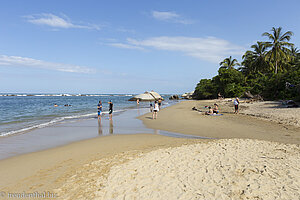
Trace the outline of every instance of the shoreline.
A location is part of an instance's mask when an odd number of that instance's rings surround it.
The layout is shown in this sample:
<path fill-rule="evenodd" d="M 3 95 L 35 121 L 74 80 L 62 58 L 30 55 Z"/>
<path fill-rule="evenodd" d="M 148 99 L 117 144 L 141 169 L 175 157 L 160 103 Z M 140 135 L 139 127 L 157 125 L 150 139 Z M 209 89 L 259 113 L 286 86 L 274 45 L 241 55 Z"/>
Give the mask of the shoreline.
<path fill-rule="evenodd" d="M 300 133 L 299 135 L 300 128 L 296 126 L 283 124 L 268 120 L 263 120 L 260 118 L 251 116 L 244 114 L 239 114 L 237 115 L 233 114 L 233 107 L 224 104 L 220 104 L 220 101 L 216 100 L 190 100 L 186 101 L 183 101 L 160 111 L 157 120 L 150 119 L 152 113 L 148 113 L 142 116 L 138 117 L 138 119 L 142 120 L 146 127 L 185 134 L 198 135 L 211 138 L 222 139 L 238 138 L 243 139 L 255 139 L 271 141 L 282 143 L 300 144 Z M 204 115 L 204 112 L 193 111 L 192 107 L 200 108 L 201 110 L 206 111 L 204 106 L 208 105 L 212 105 L 217 102 L 221 113 L 225 114 L 221 116 L 210 116 Z M 242 108 L 243 112 L 247 112 L 243 109 L 246 107 Z"/>
<path fill-rule="evenodd" d="M 141 107 L 139 108 L 132 108 L 125 111 L 121 111 L 114 115 L 113 120 L 108 120 L 108 115 L 103 115 L 100 124 L 95 118 L 91 119 L 76 120 L 63 123 L 33 130 L 23 134 L 14 135 L 0 138 L 0 160 L 6 158 L 24 154 L 58 147 L 70 144 L 71 143 L 83 140 L 111 135 L 152 134 L 157 135 L 161 135 L 178 138 L 207 139 L 198 136 L 176 133 L 160 130 L 147 128 L 143 125 L 142 121 L 136 118 L 136 117 L 144 114 L 148 112 L 148 108 Z"/>

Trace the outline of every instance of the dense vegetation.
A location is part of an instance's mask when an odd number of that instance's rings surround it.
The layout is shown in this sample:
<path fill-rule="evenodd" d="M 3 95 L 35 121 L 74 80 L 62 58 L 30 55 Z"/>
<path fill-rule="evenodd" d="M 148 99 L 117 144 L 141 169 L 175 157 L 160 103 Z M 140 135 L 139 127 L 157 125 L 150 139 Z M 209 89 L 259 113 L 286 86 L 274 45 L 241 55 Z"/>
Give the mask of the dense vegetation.
<path fill-rule="evenodd" d="M 273 27 L 270 33 L 268 32 L 263 33 L 262 36 L 266 37 L 269 41 L 259 41 L 255 44 L 251 46 L 252 50 L 246 51 L 242 58 L 241 64 L 231 57 L 225 59 L 220 63 L 220 67 L 218 71 L 218 75 L 210 79 L 201 79 L 195 89 L 194 97 L 197 99 L 209 99 L 216 98 L 220 95 L 224 97 L 232 97 L 237 96 L 242 97 L 246 91 L 254 95 L 261 95 L 265 100 L 293 99 L 300 102 L 300 55 L 299 51 L 293 44 L 289 42 L 294 33 L 290 31 L 283 33 L 281 27 L 277 28 Z"/>

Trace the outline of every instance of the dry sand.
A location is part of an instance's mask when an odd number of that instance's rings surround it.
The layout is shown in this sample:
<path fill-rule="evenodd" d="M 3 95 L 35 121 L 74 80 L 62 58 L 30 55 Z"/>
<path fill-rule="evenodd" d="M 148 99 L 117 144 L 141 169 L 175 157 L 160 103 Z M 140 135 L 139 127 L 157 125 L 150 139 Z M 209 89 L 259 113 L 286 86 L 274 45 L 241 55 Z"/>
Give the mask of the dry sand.
<path fill-rule="evenodd" d="M 108 136 L 77 142 L 72 144 L 43 151 L 19 156 L 0 161 L 0 191 L 11 192 L 37 192 L 49 191 L 55 193 L 59 199 L 299 199 L 300 149 L 300 136 L 299 127 L 261 120 L 245 115 L 233 115 L 231 106 L 221 105 L 220 109 L 224 111 L 224 116 L 205 116 L 198 112 L 192 111 L 191 107 L 195 106 L 204 110 L 204 105 L 211 105 L 214 101 L 185 101 L 160 111 L 157 120 L 151 120 L 151 113 L 140 117 L 148 127 L 187 134 L 191 134 L 217 138 L 228 138 L 221 140 L 197 140 L 173 138 L 156 135 L 128 135 Z"/>
<path fill-rule="evenodd" d="M 242 114 L 244 114 L 257 117 L 282 124 L 295 126 L 300 127 L 300 107 L 296 108 L 288 108 L 280 102 L 272 101 L 267 101 L 265 102 L 241 103 L 244 107 L 241 111 Z"/>
<path fill-rule="evenodd" d="M 140 155 L 139 157 L 121 165 L 112 167 L 106 180 L 99 179 L 98 184 L 102 186 L 100 191 L 96 191 L 95 199 L 115 199 L 119 200 L 124 199 L 150 199 L 154 200 L 159 199 L 180 199 L 184 200 L 189 199 L 241 199 L 299 199 L 300 195 L 300 150 L 299 145 L 280 144 L 272 142 L 268 142 L 253 140 L 229 139 L 202 144 L 197 144 L 173 148 L 163 149 Z M 97 163 L 101 166 L 101 162 Z M 97 168 L 97 164 L 93 167 Z"/>

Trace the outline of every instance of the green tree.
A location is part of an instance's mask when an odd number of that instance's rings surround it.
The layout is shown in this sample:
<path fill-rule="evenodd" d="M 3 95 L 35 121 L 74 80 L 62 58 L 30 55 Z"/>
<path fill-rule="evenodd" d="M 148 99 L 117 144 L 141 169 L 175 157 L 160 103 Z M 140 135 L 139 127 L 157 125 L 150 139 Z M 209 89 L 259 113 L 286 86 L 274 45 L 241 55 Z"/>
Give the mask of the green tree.
<path fill-rule="evenodd" d="M 247 51 L 243 56 L 242 66 L 240 69 L 243 73 L 248 74 L 255 72 L 266 72 L 270 70 L 270 67 L 267 61 L 266 60 L 266 46 L 262 43 L 264 42 L 258 42 L 250 47 L 253 48 L 253 51 Z"/>
<path fill-rule="evenodd" d="M 245 78 L 242 72 L 239 71 L 233 68 L 226 69 L 221 67 L 220 66 L 218 73 L 218 75 L 214 77 L 213 78 L 212 80 L 214 85 L 216 85 L 216 93 L 220 92 L 223 96 L 228 97 L 241 96 L 245 91 L 246 90 L 245 85 Z"/>
<path fill-rule="evenodd" d="M 281 27 L 277 28 L 273 27 L 271 33 L 266 32 L 262 35 L 268 37 L 270 41 L 268 42 L 258 42 L 250 47 L 252 49 L 244 53 L 242 65 L 237 71 L 234 66 L 239 65 L 236 59 L 232 59 L 232 57 L 227 58 L 220 62 L 221 67 L 219 68 L 218 75 L 210 79 L 202 79 L 197 85 L 195 89 L 196 98 L 200 99 L 215 98 L 217 97 L 219 92 L 223 96 L 227 97 L 242 96 L 245 91 L 249 91 L 253 94 L 260 94 L 265 100 L 293 99 L 300 102 L 300 52 L 293 44 L 289 42 L 293 33 L 290 31 L 283 33 Z"/>
<path fill-rule="evenodd" d="M 215 86 L 212 81 L 211 79 L 201 79 L 199 83 L 197 85 L 195 89 L 194 95 L 196 99 L 209 99 L 216 98 L 216 95 Z"/>
<path fill-rule="evenodd" d="M 262 36 L 266 36 L 271 41 L 269 42 L 265 42 L 264 45 L 268 48 L 270 48 L 266 55 L 269 60 L 271 65 L 275 68 L 275 74 L 277 74 L 278 70 L 282 70 L 283 65 L 289 60 L 290 49 L 286 47 L 292 47 L 293 45 L 294 44 L 288 42 L 293 34 L 293 32 L 289 31 L 282 33 L 282 29 L 281 27 L 277 28 L 273 27 L 271 31 L 271 33 L 267 32 L 263 33 Z"/>
<path fill-rule="evenodd" d="M 299 65 L 299 60 L 300 56 L 299 49 L 293 46 L 292 48 L 291 46 L 290 57 L 291 63 L 289 63 L 293 66 L 297 64 L 298 63 Z"/>
<path fill-rule="evenodd" d="M 232 59 L 231 55 L 229 58 L 226 58 L 221 62 L 220 63 L 221 68 L 228 68 L 226 69 L 230 68 L 234 68 L 234 66 L 240 65 L 236 59 Z"/>

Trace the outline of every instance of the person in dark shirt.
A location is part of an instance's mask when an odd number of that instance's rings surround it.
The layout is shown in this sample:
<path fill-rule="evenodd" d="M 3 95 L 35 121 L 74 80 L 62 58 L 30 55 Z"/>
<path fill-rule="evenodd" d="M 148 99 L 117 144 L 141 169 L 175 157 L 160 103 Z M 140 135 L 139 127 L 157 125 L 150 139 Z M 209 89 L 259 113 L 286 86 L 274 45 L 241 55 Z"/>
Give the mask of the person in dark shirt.
<path fill-rule="evenodd" d="M 111 100 L 108 102 L 109 106 L 109 120 L 112 120 L 113 106 L 113 104 Z"/>
<path fill-rule="evenodd" d="M 159 109 L 161 109 L 162 101 L 161 97 L 160 99 L 159 97 L 158 103 Z"/>

